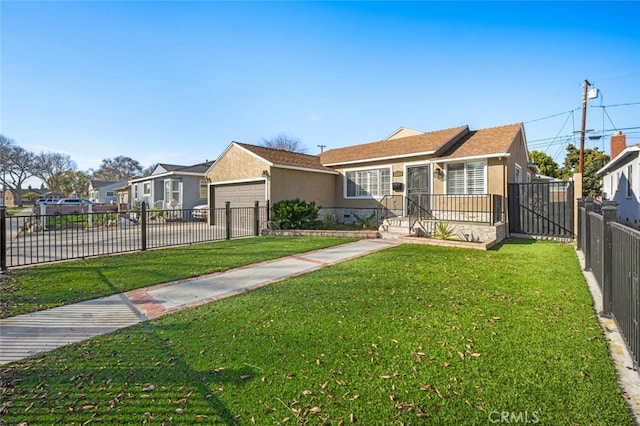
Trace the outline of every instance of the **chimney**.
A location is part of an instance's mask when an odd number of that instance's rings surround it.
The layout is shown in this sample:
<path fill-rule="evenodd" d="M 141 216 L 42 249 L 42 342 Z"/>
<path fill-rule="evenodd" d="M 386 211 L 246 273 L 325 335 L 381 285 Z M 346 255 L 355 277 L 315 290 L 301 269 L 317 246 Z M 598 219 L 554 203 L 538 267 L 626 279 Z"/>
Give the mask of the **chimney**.
<path fill-rule="evenodd" d="M 622 151 L 626 148 L 626 135 L 623 135 L 621 131 L 617 131 L 612 136 L 610 140 L 610 158 L 613 159 Z"/>

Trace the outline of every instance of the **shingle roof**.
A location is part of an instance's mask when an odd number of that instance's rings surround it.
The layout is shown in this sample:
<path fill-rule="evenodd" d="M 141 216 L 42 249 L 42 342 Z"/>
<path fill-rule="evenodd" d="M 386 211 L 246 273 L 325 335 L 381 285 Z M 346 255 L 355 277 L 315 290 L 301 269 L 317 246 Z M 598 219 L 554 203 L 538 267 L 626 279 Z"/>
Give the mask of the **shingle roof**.
<path fill-rule="evenodd" d="M 473 157 L 507 153 L 511 144 L 518 133 L 523 127 L 523 123 L 517 123 L 491 128 L 471 131 L 461 140 L 443 153 L 439 158 L 444 160 L 456 158 Z"/>
<path fill-rule="evenodd" d="M 280 166 L 327 171 L 333 171 L 333 170 L 323 166 L 320 161 L 320 157 L 312 155 L 298 153 L 282 150 L 236 142 L 233 143 L 251 152 L 276 166 Z"/>
<path fill-rule="evenodd" d="M 210 167 L 214 162 L 215 161 L 209 161 L 202 163 L 184 167 L 180 169 L 174 170 L 177 172 L 182 172 L 201 173 L 205 173 Z"/>
<path fill-rule="evenodd" d="M 468 126 L 461 126 L 459 127 L 424 133 L 418 135 L 379 141 L 357 145 L 341 148 L 332 149 L 320 154 L 321 162 L 326 165 L 335 164 L 349 163 L 374 159 L 414 155 L 426 153 L 435 153 L 439 149 L 445 146 L 453 139 L 463 134 L 468 131 Z"/>

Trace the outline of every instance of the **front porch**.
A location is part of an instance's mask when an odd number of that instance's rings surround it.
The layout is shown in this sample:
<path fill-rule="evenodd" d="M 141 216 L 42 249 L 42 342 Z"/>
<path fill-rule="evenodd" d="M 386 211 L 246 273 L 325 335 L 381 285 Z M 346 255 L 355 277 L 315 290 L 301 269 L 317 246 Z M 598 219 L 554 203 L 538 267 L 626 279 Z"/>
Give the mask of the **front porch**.
<path fill-rule="evenodd" d="M 454 195 L 432 194 L 419 194 L 399 199 L 399 196 L 389 196 L 381 200 L 382 218 L 379 230 L 383 238 L 421 237 L 430 239 L 451 240 L 474 242 L 502 241 L 506 236 L 502 196 L 493 194 L 458 194 Z"/>

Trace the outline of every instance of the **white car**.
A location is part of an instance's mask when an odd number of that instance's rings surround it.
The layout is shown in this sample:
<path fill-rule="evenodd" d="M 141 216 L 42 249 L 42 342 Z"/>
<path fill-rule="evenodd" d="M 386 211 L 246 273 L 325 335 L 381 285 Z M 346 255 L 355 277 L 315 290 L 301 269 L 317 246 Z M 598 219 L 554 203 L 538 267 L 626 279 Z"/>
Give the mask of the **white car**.
<path fill-rule="evenodd" d="M 78 198 L 62 198 L 56 203 L 59 205 L 82 205 L 84 201 Z"/>
<path fill-rule="evenodd" d="M 192 215 L 194 219 L 201 220 L 207 220 L 207 218 L 209 211 L 209 207 L 207 204 L 199 205 L 198 205 L 192 208 Z"/>

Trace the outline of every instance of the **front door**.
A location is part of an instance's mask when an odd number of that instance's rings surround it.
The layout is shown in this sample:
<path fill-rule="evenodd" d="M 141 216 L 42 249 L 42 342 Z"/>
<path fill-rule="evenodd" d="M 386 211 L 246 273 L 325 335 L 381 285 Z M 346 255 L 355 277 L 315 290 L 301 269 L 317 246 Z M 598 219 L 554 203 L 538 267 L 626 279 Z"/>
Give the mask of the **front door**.
<path fill-rule="evenodd" d="M 407 215 L 421 215 L 424 213 L 429 211 L 430 203 L 429 197 L 431 192 L 430 185 L 430 175 L 431 167 L 428 163 L 427 165 L 407 166 L 406 186 L 407 188 Z"/>

